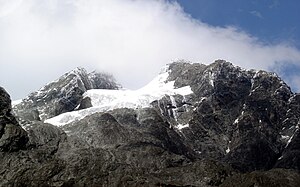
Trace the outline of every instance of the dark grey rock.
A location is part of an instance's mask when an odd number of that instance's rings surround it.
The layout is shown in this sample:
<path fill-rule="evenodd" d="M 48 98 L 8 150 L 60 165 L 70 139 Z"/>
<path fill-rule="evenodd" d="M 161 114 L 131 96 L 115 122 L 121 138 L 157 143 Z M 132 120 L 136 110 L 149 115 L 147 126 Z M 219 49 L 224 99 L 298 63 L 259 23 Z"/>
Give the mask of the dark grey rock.
<path fill-rule="evenodd" d="M 6 152 L 17 151 L 25 147 L 28 140 L 27 133 L 20 127 L 15 118 L 11 113 L 11 101 L 10 97 L 6 91 L 1 87 L 0 88 L 0 104 L 1 102 L 0 109 L 0 151 Z"/>
<path fill-rule="evenodd" d="M 249 173 L 243 174 L 239 174 L 239 173 L 227 178 L 226 179 L 220 186 L 221 187 L 247 187 L 251 186 L 264 187 L 295 187 L 300 185 L 300 179 L 299 181 L 300 174 L 292 170 L 282 169 L 271 169 L 273 170 L 265 171 L 256 171 Z"/>
<path fill-rule="evenodd" d="M 6 115 L 10 115 L 11 109 L 11 100 L 9 94 L 3 89 L 5 88 L 0 87 L 0 104 L 1 102 L 0 109 L 0 114 L 1 116 Z"/>
<path fill-rule="evenodd" d="M 290 139 L 290 141 L 289 143 L 284 150 L 281 157 L 278 160 L 275 166 L 275 167 L 282 168 L 294 169 L 300 171 L 300 134 L 299 130 L 297 130 Z"/>
<path fill-rule="evenodd" d="M 92 107 L 91 99 L 88 97 L 84 97 L 81 101 L 79 106 L 78 109 L 78 110 L 85 109 L 91 107 Z"/>
<path fill-rule="evenodd" d="M 118 83 L 117 85 L 115 78 L 111 75 L 106 73 L 101 73 L 94 71 L 88 74 L 88 79 L 90 80 L 91 88 L 96 89 L 119 89 L 121 87 Z"/>
<path fill-rule="evenodd" d="M 127 141 L 130 135 L 127 129 L 120 125 L 117 121 L 111 114 L 107 113 L 100 114 L 96 113 L 81 120 L 73 124 L 67 125 L 64 129 L 68 134 L 70 136 L 76 136 L 80 139 L 84 141 L 89 146 L 102 148 L 105 147 L 116 146 L 123 143 Z"/>

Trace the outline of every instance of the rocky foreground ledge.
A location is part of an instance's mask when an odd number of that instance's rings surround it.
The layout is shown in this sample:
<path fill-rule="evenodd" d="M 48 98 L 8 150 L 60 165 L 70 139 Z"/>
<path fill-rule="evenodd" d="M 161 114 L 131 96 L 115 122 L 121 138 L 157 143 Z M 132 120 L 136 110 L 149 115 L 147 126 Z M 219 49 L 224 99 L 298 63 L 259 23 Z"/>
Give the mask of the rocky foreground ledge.
<path fill-rule="evenodd" d="M 291 92 L 290 87 L 275 74 L 263 71 L 245 70 L 224 61 L 217 61 L 209 65 L 176 62 L 169 65 L 166 70 L 168 76 L 165 82 L 174 84 L 174 88 L 190 87 L 193 92 L 187 95 L 171 94 L 151 102 L 149 106 L 137 108 L 117 108 L 110 110 L 92 113 L 80 119 L 59 127 L 44 123 L 44 119 L 69 112 L 86 111 L 93 107 L 93 98 L 88 98 L 85 93 L 90 89 L 119 89 L 112 78 L 98 79 L 97 84 L 81 70 L 72 71 L 46 86 L 28 97 L 12 109 L 10 97 L 4 89 L 0 88 L 0 186 L 198 186 L 203 187 L 210 186 L 233 187 L 268 186 L 300 187 L 300 136 L 299 132 L 300 110 L 300 95 Z M 65 102 L 66 95 L 71 103 Z M 94 85 L 106 85 L 101 88 Z M 53 105 L 61 100 L 60 105 Z"/>

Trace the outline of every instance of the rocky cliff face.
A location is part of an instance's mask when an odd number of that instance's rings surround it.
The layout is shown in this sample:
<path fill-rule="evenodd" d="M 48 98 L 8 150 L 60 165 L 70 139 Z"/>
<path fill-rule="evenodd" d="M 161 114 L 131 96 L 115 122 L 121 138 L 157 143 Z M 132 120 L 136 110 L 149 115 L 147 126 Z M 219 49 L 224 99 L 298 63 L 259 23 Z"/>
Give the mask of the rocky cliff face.
<path fill-rule="evenodd" d="M 20 128 L 13 116 L 9 113 L 11 109 L 9 96 L 5 91 L 1 91 L 1 129 L 11 122 L 17 130 L 0 132 L 13 132 L 1 137 L 0 141 L 8 142 L 0 150 L 0 160 L 2 164 L 0 168 L 0 186 L 201 186 L 296 186 L 300 186 L 300 150 L 299 143 L 300 99 L 299 94 L 292 93 L 290 89 L 276 74 L 263 71 L 245 70 L 224 61 L 217 61 L 209 65 L 176 62 L 169 65 L 159 77 L 159 90 L 164 90 L 163 94 L 142 89 L 135 93 L 135 99 L 127 98 L 126 102 L 114 97 L 122 95 L 131 96 L 128 92 L 119 93 L 102 90 L 88 93 L 90 88 L 115 89 L 116 84 L 112 82 L 103 84 L 103 81 L 92 81 L 94 76 L 82 76 L 88 79 L 67 74 L 62 78 L 40 90 L 46 90 L 42 95 L 32 94 L 19 105 L 14 108 L 15 113 L 27 123 L 26 132 Z M 80 107 L 72 107 L 53 114 L 53 106 L 65 96 L 52 93 L 57 87 L 66 91 L 70 101 L 81 100 L 75 103 Z M 58 127 L 43 122 L 44 119 L 58 115 L 55 119 L 60 119 L 62 126 Z M 107 103 L 118 103 L 119 108 L 98 106 Z M 71 94 L 74 86 L 83 90 L 79 94 Z M 37 99 L 50 98 L 44 105 Z M 37 110 L 39 118 L 33 117 L 32 111 Z M 133 100 L 141 103 L 133 105 Z M 74 80 L 77 84 L 68 84 Z M 166 89 L 170 85 L 175 88 Z M 152 83 L 150 88 L 156 88 Z M 151 101 L 147 105 L 144 101 Z M 51 122 L 56 120 L 46 120 Z"/>
<path fill-rule="evenodd" d="M 10 97 L 5 90 L 1 87 L 0 88 L 0 104 L 1 102 L 0 109 L 0 151 L 10 152 L 15 151 L 17 151 L 25 147 L 26 142 L 27 144 L 28 138 L 26 133 L 20 126 L 15 118 L 11 113 L 11 101 Z"/>
<path fill-rule="evenodd" d="M 188 102 L 193 109 L 193 112 L 188 114 L 184 111 L 179 113 L 181 107 L 175 107 L 174 110 L 177 116 L 176 123 L 186 123 L 186 127 L 180 130 L 186 141 L 197 151 L 204 157 L 212 158 L 224 161 L 231 164 L 235 168 L 241 171 L 249 171 L 272 168 L 281 156 L 285 149 L 297 133 L 299 120 L 298 109 L 300 103 L 296 101 L 298 96 L 293 94 L 288 86 L 275 74 L 262 71 L 244 70 L 229 63 L 224 61 L 218 61 L 208 66 L 196 64 L 175 63 L 169 67 L 176 70 L 171 72 L 169 79 L 175 81 L 175 86 L 181 86 L 190 85 L 195 94 Z M 185 103 L 179 100 L 177 106 Z"/>
<path fill-rule="evenodd" d="M 83 100 L 83 93 L 91 89 L 118 89 L 119 87 L 112 76 L 103 73 L 99 73 L 95 72 L 89 73 L 83 68 L 77 68 L 72 71 L 67 73 L 59 78 L 59 79 L 48 84 L 39 90 L 30 94 L 27 98 L 23 99 L 22 102 L 13 107 L 16 114 L 24 124 L 28 124 L 28 121 L 42 121 L 49 118 L 59 115 L 59 114 L 75 110 L 79 108 L 81 103 Z"/>

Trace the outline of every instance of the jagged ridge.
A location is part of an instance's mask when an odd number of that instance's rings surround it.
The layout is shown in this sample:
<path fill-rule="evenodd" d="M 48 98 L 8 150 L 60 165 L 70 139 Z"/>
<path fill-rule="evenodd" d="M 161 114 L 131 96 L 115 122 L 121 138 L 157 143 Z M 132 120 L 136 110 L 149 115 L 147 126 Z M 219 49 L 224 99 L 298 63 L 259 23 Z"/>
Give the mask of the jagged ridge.
<path fill-rule="evenodd" d="M 83 95 L 87 90 L 94 89 L 119 89 L 120 86 L 117 84 L 112 76 L 107 74 L 94 72 L 89 73 L 83 68 L 77 68 L 60 77 L 59 79 L 48 84 L 43 87 L 37 91 L 32 93 L 20 103 L 14 106 L 14 110 L 16 114 L 25 125 L 27 120 L 32 121 L 32 120 L 43 121 L 46 119 L 53 117 L 66 112 L 72 111 L 80 107 L 80 105 L 83 99 Z"/>

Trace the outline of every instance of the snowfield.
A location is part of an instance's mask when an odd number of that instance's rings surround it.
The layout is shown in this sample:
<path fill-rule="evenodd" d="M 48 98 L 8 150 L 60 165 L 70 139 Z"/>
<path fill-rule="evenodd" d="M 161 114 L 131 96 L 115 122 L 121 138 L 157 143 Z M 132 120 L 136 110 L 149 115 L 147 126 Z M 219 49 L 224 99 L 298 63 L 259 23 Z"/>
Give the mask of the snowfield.
<path fill-rule="evenodd" d="M 81 110 L 65 113 L 49 119 L 45 120 L 45 123 L 49 123 L 58 126 L 62 126 L 78 120 L 82 119 L 87 116 L 97 112 L 102 112 L 112 110 L 118 108 L 134 108 L 132 109 L 150 107 L 150 103 L 161 98 L 166 95 L 170 95 L 170 96 L 179 94 L 185 96 L 193 93 L 190 87 L 191 86 L 187 86 L 179 88 L 174 88 L 174 81 L 166 82 L 169 75 L 168 66 L 166 66 L 158 76 L 145 86 L 140 89 L 136 90 L 132 90 L 124 89 L 118 90 L 96 89 L 89 90 L 82 96 L 86 97 L 90 97 L 93 107 Z"/>

